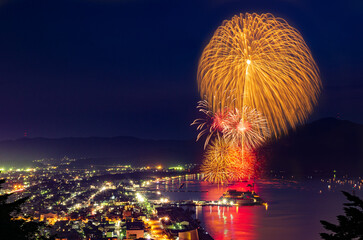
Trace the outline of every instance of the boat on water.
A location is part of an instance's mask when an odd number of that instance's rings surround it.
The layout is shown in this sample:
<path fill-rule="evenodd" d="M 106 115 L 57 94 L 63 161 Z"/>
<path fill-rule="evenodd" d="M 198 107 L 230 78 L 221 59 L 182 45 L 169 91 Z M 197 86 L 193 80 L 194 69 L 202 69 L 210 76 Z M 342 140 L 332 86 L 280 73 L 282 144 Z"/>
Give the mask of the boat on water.
<path fill-rule="evenodd" d="M 224 204 L 243 205 L 263 205 L 264 201 L 253 191 L 239 191 L 230 189 L 226 192 L 220 197 L 219 202 L 223 203 Z"/>

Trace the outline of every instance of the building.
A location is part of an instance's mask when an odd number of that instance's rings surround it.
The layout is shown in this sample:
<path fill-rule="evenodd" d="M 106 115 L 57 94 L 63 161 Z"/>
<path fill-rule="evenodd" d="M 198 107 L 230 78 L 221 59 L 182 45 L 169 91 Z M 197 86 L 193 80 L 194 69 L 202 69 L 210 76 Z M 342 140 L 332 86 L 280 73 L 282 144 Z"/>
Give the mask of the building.
<path fill-rule="evenodd" d="M 198 232 L 197 229 L 194 229 L 192 230 L 180 232 L 178 232 L 178 234 L 179 240 L 199 240 Z"/>
<path fill-rule="evenodd" d="M 144 238 L 144 224 L 145 223 L 137 221 L 139 222 L 127 222 L 126 225 L 126 239 L 135 239 Z"/>

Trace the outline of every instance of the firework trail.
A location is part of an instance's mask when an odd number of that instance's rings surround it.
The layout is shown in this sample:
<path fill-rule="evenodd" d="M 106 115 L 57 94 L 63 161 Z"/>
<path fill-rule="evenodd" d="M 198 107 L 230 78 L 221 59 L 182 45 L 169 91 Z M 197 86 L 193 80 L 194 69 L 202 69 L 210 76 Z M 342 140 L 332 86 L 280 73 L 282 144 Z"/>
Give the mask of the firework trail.
<path fill-rule="evenodd" d="M 204 161 L 202 165 L 201 170 L 204 174 L 204 180 L 214 183 L 222 183 L 230 181 L 235 181 L 244 179 L 248 179 L 254 176 L 255 171 L 256 159 L 255 155 L 251 152 L 244 152 L 244 154 L 241 153 L 242 149 L 232 143 L 221 137 L 216 137 L 208 146 L 205 153 L 204 157 Z"/>
<path fill-rule="evenodd" d="M 235 153 L 235 149 L 233 145 L 223 139 L 224 138 L 216 137 L 207 148 L 204 157 L 204 161 L 201 170 L 204 174 L 205 178 L 203 178 L 207 181 L 215 183 L 221 183 L 226 182 L 231 180 L 231 174 L 234 174 L 233 170 L 230 166 L 231 162 L 234 162 Z"/>
<path fill-rule="evenodd" d="M 304 122 L 312 111 L 320 93 L 321 85 L 318 69 L 309 49 L 298 31 L 281 18 L 276 18 L 271 14 L 246 14 L 235 16 L 230 20 L 225 22 L 217 29 L 209 43 L 205 48 L 200 59 L 198 69 L 198 84 L 201 97 L 211 103 L 210 110 L 216 113 L 226 108 L 242 110 L 245 105 L 255 109 L 266 118 L 272 135 L 276 137 L 288 131 L 289 127 L 294 128 L 300 123 Z"/>
<path fill-rule="evenodd" d="M 240 112 L 237 108 L 233 111 L 229 111 L 228 115 L 225 119 L 224 127 L 222 131 L 224 137 L 231 142 L 240 146 L 251 150 L 263 144 L 270 136 L 268 125 L 266 119 L 255 109 L 251 109 L 245 105 Z"/>
<path fill-rule="evenodd" d="M 197 125 L 197 131 L 200 131 L 197 137 L 196 141 L 198 141 L 203 135 L 207 135 L 204 146 L 204 150 L 205 149 L 209 142 L 211 138 L 215 133 L 222 132 L 225 126 L 226 117 L 228 116 L 228 110 L 226 109 L 221 110 L 215 113 L 211 110 L 210 109 L 210 105 L 207 100 L 203 100 L 198 102 L 198 106 L 196 107 L 200 110 L 199 111 L 203 113 L 203 118 L 199 118 L 193 121 L 194 122 L 190 125 Z"/>
<path fill-rule="evenodd" d="M 204 112 L 204 118 L 196 120 L 192 123 L 198 125 L 197 130 L 200 130 L 197 140 L 206 134 L 204 162 L 201 169 L 207 181 L 221 183 L 234 180 L 249 178 L 255 174 L 258 163 L 255 152 L 256 148 L 262 144 L 271 136 L 277 137 L 288 132 L 288 128 L 294 128 L 305 121 L 315 106 L 321 90 L 321 83 L 318 69 L 309 49 L 303 39 L 300 33 L 281 18 L 276 18 L 271 14 L 247 14 L 236 15 L 230 20 L 225 22 L 217 29 L 209 43 L 205 48 L 199 62 L 197 79 L 200 94 L 202 98 L 198 105 L 199 111 Z"/>
<path fill-rule="evenodd" d="M 239 147 L 237 147 L 236 150 L 239 151 L 236 156 L 237 156 L 234 160 L 230 166 L 230 171 L 234 173 L 231 178 L 232 181 L 238 181 L 248 179 L 248 180 L 256 176 L 256 172 L 258 165 L 257 157 L 255 152 L 249 151 L 243 151 L 243 155 L 242 153 L 242 149 Z"/>

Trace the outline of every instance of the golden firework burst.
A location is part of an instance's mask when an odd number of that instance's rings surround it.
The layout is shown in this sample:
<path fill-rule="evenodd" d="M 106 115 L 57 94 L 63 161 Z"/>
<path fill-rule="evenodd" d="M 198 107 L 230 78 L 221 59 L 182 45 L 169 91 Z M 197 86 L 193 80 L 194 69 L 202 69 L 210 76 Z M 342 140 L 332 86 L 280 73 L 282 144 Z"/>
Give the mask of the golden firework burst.
<path fill-rule="evenodd" d="M 216 183 L 222 183 L 235 180 L 239 180 L 243 179 L 250 178 L 254 173 L 255 160 L 250 153 L 245 151 L 244 151 L 242 155 L 242 149 L 238 146 L 232 143 L 221 137 L 216 137 L 208 146 L 205 153 L 204 157 L 204 161 L 202 165 L 201 170 L 204 175 L 204 179 L 209 182 Z"/>
<path fill-rule="evenodd" d="M 271 14 L 247 14 L 236 15 L 230 20 L 226 21 L 217 29 L 209 43 L 205 48 L 200 59 L 198 69 L 198 84 L 201 97 L 211 103 L 219 103 L 211 106 L 212 112 L 217 112 L 225 108 L 242 110 L 244 106 L 248 106 L 260 112 L 267 120 L 270 129 L 273 137 L 288 132 L 289 127 L 295 128 L 298 124 L 304 122 L 315 106 L 321 89 L 321 83 L 318 69 L 310 51 L 299 32 L 288 24 L 285 20 L 275 17 Z"/>

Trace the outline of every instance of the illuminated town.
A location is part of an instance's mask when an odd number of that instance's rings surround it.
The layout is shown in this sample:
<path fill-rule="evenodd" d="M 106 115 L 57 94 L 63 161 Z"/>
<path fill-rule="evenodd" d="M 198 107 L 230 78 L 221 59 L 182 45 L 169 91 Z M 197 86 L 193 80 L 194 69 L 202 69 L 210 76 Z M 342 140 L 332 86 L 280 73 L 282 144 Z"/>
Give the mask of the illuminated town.
<path fill-rule="evenodd" d="M 202 176 L 196 170 L 196 165 L 192 164 L 167 168 L 160 166 L 149 166 L 134 168 L 130 165 L 124 166 L 112 166 L 100 168 L 82 169 L 67 169 L 67 165 L 75 159 L 63 158 L 59 163 L 47 163 L 46 167 L 41 168 L 15 169 L 1 169 L 1 177 L 7 180 L 0 194 L 13 193 L 12 201 L 27 196 L 31 196 L 22 209 L 22 214 L 15 218 L 28 221 L 43 222 L 49 226 L 42 231 L 45 236 L 54 236 L 58 240 L 84 239 L 213 239 L 200 224 L 200 220 L 195 217 L 185 206 L 217 206 L 224 208 L 235 206 L 237 202 L 214 199 L 216 201 L 204 201 L 200 199 L 175 201 L 168 198 L 165 193 L 174 191 L 181 192 L 186 192 L 182 187 L 190 181 L 202 181 Z M 330 178 L 320 179 L 323 187 L 319 192 L 336 191 L 342 186 L 351 188 L 358 192 L 363 190 L 363 180 L 359 178 L 351 179 L 347 176 L 337 177 L 335 171 Z M 289 176 L 282 172 L 270 172 L 270 179 L 294 181 L 294 176 Z M 268 212 L 268 203 L 263 201 L 263 204 Z M 305 176 L 309 180 L 314 176 Z"/>
<path fill-rule="evenodd" d="M 0 240 L 282 240 L 354 240 L 363 238 L 363 33 L 363 5 L 361 1 L 266 0 L 252 1 L 199 0 L 170 1 L 118 0 L 70 0 L 54 1 L 0 0 Z"/>
<path fill-rule="evenodd" d="M 8 179 L 2 193 L 14 192 L 13 198 L 20 198 L 26 196 L 31 196 L 24 208 L 23 215 L 18 217 L 30 221 L 47 222 L 51 227 L 46 234 L 57 235 L 56 239 L 137 239 L 141 238 L 150 239 L 177 239 L 181 236 L 194 235 L 207 236 L 196 221 L 182 209 L 170 204 L 168 199 L 161 194 L 156 183 L 170 179 L 178 178 L 191 171 L 194 166 L 178 166 L 165 169 L 160 166 L 153 167 L 133 168 L 129 166 L 118 166 L 101 170 L 91 169 L 76 169 L 70 170 L 61 166 L 68 166 L 64 160 L 60 166 L 49 166 L 45 168 L 11 169 L 2 172 L 1 177 Z M 105 180 L 105 176 L 110 178 L 115 180 Z"/>

